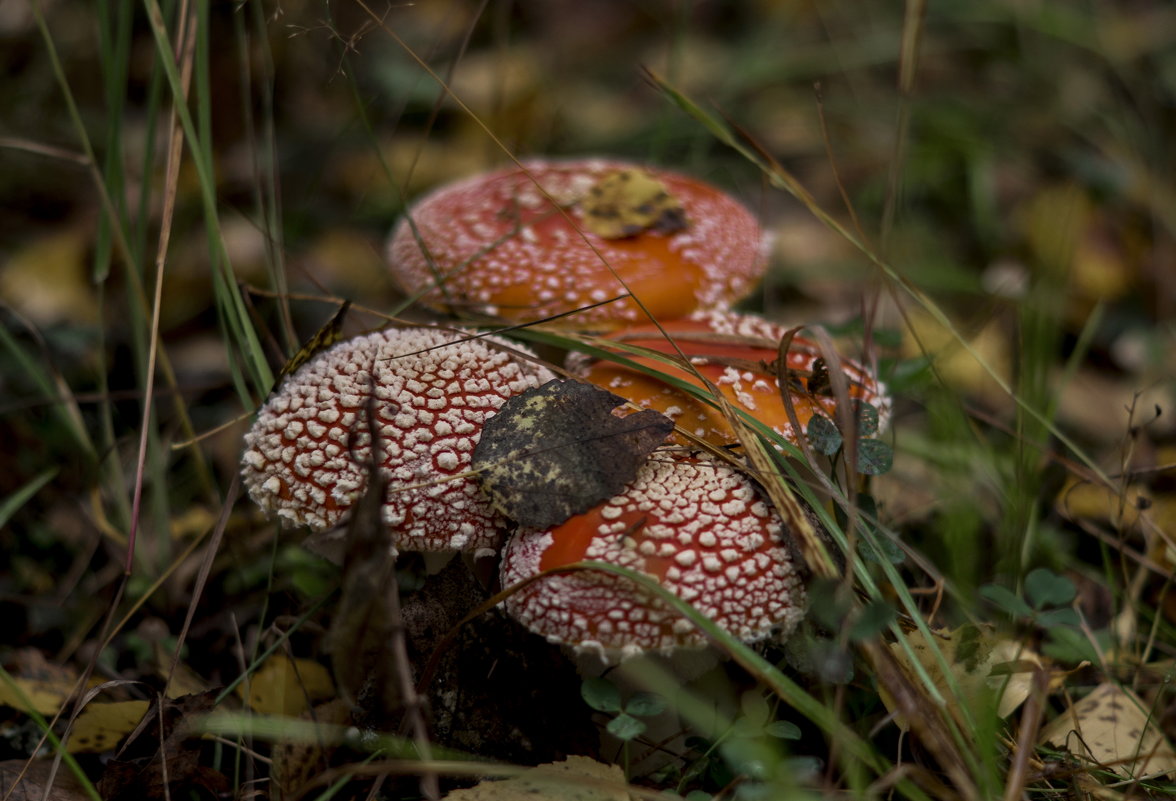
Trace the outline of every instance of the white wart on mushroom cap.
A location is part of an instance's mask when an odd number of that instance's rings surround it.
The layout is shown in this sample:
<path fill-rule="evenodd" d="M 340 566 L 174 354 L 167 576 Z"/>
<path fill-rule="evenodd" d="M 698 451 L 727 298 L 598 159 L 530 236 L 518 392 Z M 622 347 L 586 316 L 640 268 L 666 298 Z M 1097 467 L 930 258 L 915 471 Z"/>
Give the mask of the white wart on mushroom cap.
<path fill-rule="evenodd" d="M 752 642 L 792 630 L 803 616 L 805 593 L 799 572 L 784 541 L 784 523 L 747 478 L 725 464 L 702 458 L 676 458 L 655 454 L 623 493 L 549 531 L 518 531 L 504 548 L 500 579 L 505 587 L 552 568 L 587 559 L 620 565 L 649 575 L 744 642 Z M 544 577 L 513 594 L 504 603 L 507 612 L 532 631 L 554 642 L 596 652 L 607 662 L 641 654 L 706 645 L 706 639 L 693 624 L 624 578 L 597 572 L 579 571 Z"/>
<path fill-rule="evenodd" d="M 379 470 L 390 480 L 382 513 L 400 549 L 430 551 L 498 548 L 507 523 L 491 506 L 472 476 L 444 480 L 467 471 L 484 422 L 510 397 L 554 378 L 549 370 L 504 351 L 505 341 L 492 337 L 467 339 L 474 334 L 429 328 L 393 328 L 341 342 L 320 353 L 288 377 L 261 408 L 246 441 L 241 473 L 251 496 L 261 509 L 319 532 L 339 525 L 366 488 L 371 442 L 365 409 L 374 393 L 375 426 L 380 442 Z"/>

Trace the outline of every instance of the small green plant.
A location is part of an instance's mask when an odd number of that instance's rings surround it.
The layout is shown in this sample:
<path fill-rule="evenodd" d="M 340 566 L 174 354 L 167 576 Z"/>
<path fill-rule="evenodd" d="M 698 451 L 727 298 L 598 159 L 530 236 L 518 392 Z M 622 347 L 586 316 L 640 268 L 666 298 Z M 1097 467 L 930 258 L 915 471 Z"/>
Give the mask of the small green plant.
<path fill-rule="evenodd" d="M 1026 600 L 1004 587 L 993 584 L 983 586 L 979 593 L 1014 618 L 1024 619 L 1044 628 L 1060 625 L 1077 625 L 1079 621 L 1078 615 L 1070 605 L 1077 593 L 1072 581 L 1045 568 L 1037 568 L 1026 575 L 1024 587 Z"/>
<path fill-rule="evenodd" d="M 980 594 L 1014 619 L 1023 621 L 1045 630 L 1046 638 L 1041 651 L 1063 662 L 1099 661 L 1095 647 L 1081 630 L 1081 618 L 1072 604 L 1076 596 L 1076 588 L 1071 580 L 1046 568 L 1036 568 L 1026 576 L 1024 584 L 1024 598 L 1003 586 L 991 584 L 981 587 Z"/>
<path fill-rule="evenodd" d="M 585 680 L 581 687 L 581 694 L 587 704 L 592 708 L 603 713 L 615 715 L 605 727 L 609 733 L 626 743 L 642 735 L 648 726 L 639 718 L 656 716 L 666 709 L 666 701 L 662 696 L 647 692 L 636 692 L 626 701 L 622 701 L 621 693 L 614 683 L 602 677 Z"/>
<path fill-rule="evenodd" d="M 608 732 L 622 742 L 622 756 L 625 773 L 629 775 L 630 742 L 643 734 L 647 728 L 647 724 L 639 718 L 655 717 L 665 711 L 667 704 L 665 698 L 657 694 L 648 692 L 637 692 L 623 701 L 620 691 L 614 683 L 602 676 L 585 680 L 581 686 L 581 696 L 590 707 L 600 712 L 614 716 L 605 727 Z"/>
<path fill-rule="evenodd" d="M 801 741 L 802 730 L 791 721 L 776 719 L 777 707 L 761 690 L 751 690 L 742 694 L 740 701 L 741 713 L 727 730 L 715 740 L 695 736 L 687 739 L 687 746 L 698 756 L 687 769 L 678 788 L 680 793 L 688 781 L 700 779 L 715 787 L 726 787 L 738 782 L 737 798 L 777 798 L 781 787 L 791 788 L 820 772 L 821 760 L 810 756 L 789 756 L 781 745 L 786 741 Z M 685 796 L 688 801 L 705 801 L 713 796 L 697 788 Z"/>
<path fill-rule="evenodd" d="M 854 401 L 853 408 L 857 423 L 856 462 L 856 471 L 864 475 L 879 475 L 890 471 L 893 460 L 893 449 L 887 442 L 873 438 L 879 430 L 879 416 L 877 408 L 868 403 Z M 833 457 L 843 448 L 844 442 L 843 434 L 832 420 L 822 415 L 814 415 L 810 420 L 806 429 L 806 435 L 815 450 L 825 456 Z"/>

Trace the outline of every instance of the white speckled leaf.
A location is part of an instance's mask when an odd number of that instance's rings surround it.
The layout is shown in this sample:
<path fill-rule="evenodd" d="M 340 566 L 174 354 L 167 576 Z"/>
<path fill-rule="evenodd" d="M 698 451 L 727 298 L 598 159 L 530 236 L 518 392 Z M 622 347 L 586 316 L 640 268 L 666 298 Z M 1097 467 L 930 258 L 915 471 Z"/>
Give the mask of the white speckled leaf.
<path fill-rule="evenodd" d="M 494 417 L 486 422 L 471 462 L 495 508 L 523 526 L 541 528 L 552 527 L 619 493 L 636 475 L 638 468 L 674 427 L 671 420 L 649 409 L 620 418 L 611 412 L 625 400 L 587 383 L 555 380 L 509 399 Z"/>

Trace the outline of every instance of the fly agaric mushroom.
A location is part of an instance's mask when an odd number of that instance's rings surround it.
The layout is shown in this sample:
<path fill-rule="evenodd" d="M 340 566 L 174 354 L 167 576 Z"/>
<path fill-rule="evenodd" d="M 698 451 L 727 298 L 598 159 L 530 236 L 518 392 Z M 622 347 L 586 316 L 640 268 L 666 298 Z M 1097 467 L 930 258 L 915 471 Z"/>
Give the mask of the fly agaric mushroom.
<path fill-rule="evenodd" d="M 371 399 L 381 453 L 375 461 L 390 481 L 382 511 L 383 520 L 393 530 L 398 547 L 416 551 L 477 550 L 499 547 L 507 526 L 467 471 L 484 422 L 510 397 L 553 378 L 547 369 L 509 354 L 504 340 L 432 328 L 392 328 L 339 343 L 318 354 L 285 379 L 260 410 L 247 438 L 242 463 L 243 479 L 254 501 L 266 511 L 319 532 L 339 525 L 365 489 L 372 441 L 365 413 Z"/>
<path fill-rule="evenodd" d="M 518 322 L 583 308 L 624 294 L 626 285 L 656 319 L 674 319 L 699 308 L 720 308 L 744 296 L 765 271 L 768 246 L 757 220 L 746 208 L 716 188 L 681 174 L 606 160 L 533 161 L 444 186 L 416 203 L 394 229 L 387 248 L 392 268 L 407 295 L 418 295 L 429 306 L 469 308 Z M 576 325 L 603 328 L 646 319 L 630 297 L 574 315 Z"/>
<path fill-rule="evenodd" d="M 622 493 L 548 531 L 517 531 L 503 551 L 501 582 L 506 587 L 546 570 L 588 559 L 624 566 L 649 575 L 738 638 L 748 643 L 792 631 L 803 615 L 805 595 L 798 569 L 784 541 L 784 524 L 747 478 L 721 462 L 697 457 L 673 458 L 664 452 L 651 458 Z M 581 571 L 546 576 L 518 590 L 504 602 L 506 611 L 526 627 L 554 642 L 597 653 L 605 663 L 649 652 L 665 652 L 678 647 L 703 647 L 707 640 L 693 624 L 625 578 L 599 572 Z"/>
<path fill-rule="evenodd" d="M 611 334 L 610 338 L 673 356 L 679 353 L 666 339 L 667 334 L 701 375 L 716 385 L 733 406 L 750 414 L 795 445 L 798 441 L 780 394 L 780 377 L 775 374 L 778 344 L 787 328 L 753 316 L 731 312 L 697 312 L 688 318 L 662 323 L 665 335 L 653 325 L 638 326 Z M 704 401 L 653 376 L 618 363 L 574 357 L 569 365 L 577 375 L 641 406 L 662 412 L 681 428 L 716 445 L 731 444 L 737 439 L 722 412 Z M 828 378 L 819 347 L 813 341 L 793 336 L 787 355 L 788 376 L 783 379 L 790 392 L 798 423 L 804 428 L 815 413 L 834 417 L 836 402 Z M 859 364 L 843 358 L 841 365 L 849 387 L 849 397 L 871 404 L 878 410 L 880 431 L 889 419 L 890 400 L 883 385 Z M 626 358 L 704 389 L 705 385 L 691 371 L 651 358 L 624 352 Z"/>

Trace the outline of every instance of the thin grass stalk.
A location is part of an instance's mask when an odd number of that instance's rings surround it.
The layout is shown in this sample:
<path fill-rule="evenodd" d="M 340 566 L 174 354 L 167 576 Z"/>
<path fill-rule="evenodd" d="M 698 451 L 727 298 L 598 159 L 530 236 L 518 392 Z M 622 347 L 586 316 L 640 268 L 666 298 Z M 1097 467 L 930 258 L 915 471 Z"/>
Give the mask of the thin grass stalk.
<path fill-rule="evenodd" d="M 899 98 L 893 151 L 889 166 L 886 194 L 882 216 L 880 237 L 882 254 L 886 253 L 899 201 L 901 176 L 905 162 L 905 151 L 910 128 L 911 107 L 926 8 L 926 0 L 906 0 L 899 63 Z"/>
<path fill-rule="evenodd" d="M 117 199 L 117 209 L 121 217 L 127 213 L 125 192 L 126 186 L 121 147 L 122 117 L 125 104 L 125 88 L 128 82 L 132 28 L 131 0 L 118 0 L 117 11 L 110 8 L 111 0 L 98 0 L 98 40 L 107 115 L 106 143 L 107 148 L 103 165 L 103 180 L 113 198 Z M 107 216 L 99 215 L 92 279 L 100 285 L 109 276 L 112 260 L 112 220 Z"/>
<path fill-rule="evenodd" d="M 130 328 L 136 351 L 136 365 L 146 364 L 147 338 L 141 335 L 148 325 L 147 299 L 141 272 L 137 265 L 145 264 L 154 205 L 149 181 L 145 180 L 135 209 L 127 208 L 121 224 L 126 233 L 130 249 L 130 261 L 126 266 L 128 307 L 132 322 Z M 165 83 L 165 76 L 161 69 L 152 68 L 146 94 L 144 143 L 139 164 L 139 175 L 152 176 L 156 163 L 156 122 L 165 117 L 162 113 Z M 195 431 L 166 348 L 161 342 L 156 352 L 158 373 L 170 391 L 172 408 L 179 431 L 186 438 L 194 438 Z M 209 503 L 219 503 L 220 495 L 204 453 L 196 449 L 189 455 L 196 479 Z M 152 444 L 151 456 L 153 474 L 161 476 L 168 460 L 157 441 Z M 128 19 L 133 19 L 134 0 L 122 0 Z M 120 96 L 126 92 L 126 85 L 111 87 L 110 92 Z M 121 153 L 120 138 L 111 141 L 111 151 Z M 175 2 L 168 0 L 163 11 L 170 14 Z M 152 436 L 158 440 L 158 427 L 152 426 Z M 122 160 L 115 161 L 121 171 Z M 156 59 L 152 67 L 159 67 Z M 157 512 L 161 505 L 157 500 Z"/>
<path fill-rule="evenodd" d="M 48 56 L 54 76 L 62 93 L 68 115 L 78 137 L 85 156 L 85 166 L 98 192 L 104 211 L 112 222 L 120 219 L 112 199 L 98 170 L 98 163 L 92 143 L 83 122 L 50 31 L 44 17 L 40 2 L 34 2 L 30 6 Z M 117 249 L 128 257 L 130 253 L 125 234 L 121 227 L 115 225 L 111 227 Z"/>
<path fill-rule="evenodd" d="M 233 382 L 245 408 L 252 408 L 256 398 L 264 396 L 272 386 L 273 376 L 238 290 L 219 227 L 211 142 L 199 133 L 187 106 L 178 103 L 176 107 L 197 175 L 208 238 L 214 290 L 221 323 L 224 327 L 227 342 L 234 346 L 229 351 Z M 197 42 L 195 54 L 196 104 L 204 132 L 208 130 L 211 111 L 211 96 L 208 81 L 208 0 L 196 0 L 197 24 Z M 145 0 L 149 25 L 173 97 L 184 97 L 178 66 L 168 38 L 167 30 L 158 0 Z"/>
<path fill-rule="evenodd" d="M 944 655 L 936 644 L 936 639 L 920 613 L 920 608 L 901 577 L 873 540 L 874 534 L 867 528 L 860 531 L 862 538 L 873 547 L 878 557 L 877 561 L 893 592 L 918 630 L 923 634 L 927 647 L 936 660 L 949 689 L 957 699 L 962 699 L 962 694 Z M 857 585 L 866 592 L 867 597 L 875 601 L 885 599 L 870 572 L 841 529 L 803 483 L 792 473 L 794 487 L 821 521 L 826 530 L 846 555 L 848 569 L 857 579 Z M 945 708 L 947 702 L 915 653 L 898 622 L 890 625 L 891 635 L 905 654 L 919 684 L 936 709 Z M 958 728 L 949 716 L 942 720 L 949 741 L 957 751 L 960 761 L 976 769 L 968 744 L 969 740 Z M 959 708 L 971 731 L 978 730 L 968 707 L 961 703 Z M 840 504 L 848 504 L 851 500 L 836 492 L 833 499 Z M 761 423 L 748 421 L 748 425 L 764 429 Z M 761 431 L 760 436 L 771 435 L 778 438 L 775 432 Z M 872 652 L 871 660 L 876 662 L 882 657 Z"/>
<path fill-rule="evenodd" d="M 56 477 L 59 472 L 59 468 L 53 467 L 41 471 L 37 475 L 14 490 L 0 501 L 0 528 L 4 527 L 15 513 L 37 494 L 42 488 Z"/>
<path fill-rule="evenodd" d="M 271 655 L 281 648 L 296 631 L 323 608 L 335 593 L 332 591 L 317 600 L 284 631 L 265 649 L 256 656 L 245 672 L 227 684 L 216 697 L 214 704 L 218 706 L 233 693 L 240 684 L 248 679 L 264 662 Z"/>
<path fill-rule="evenodd" d="M 75 455 L 79 456 L 86 465 L 92 467 L 98 463 L 97 451 L 87 429 L 79 406 L 65 381 L 56 371 L 49 356 L 47 343 L 43 341 L 30 321 L 26 320 L 10 307 L 4 306 L 7 313 L 16 319 L 34 338 L 41 353 L 38 357 L 32 354 L 17 340 L 9 326 L 0 326 L 0 343 L 12 356 L 19 366 L 21 374 L 30 379 L 40 393 L 41 401 L 54 410 L 65 430 L 69 432 L 78 450 Z"/>
<path fill-rule="evenodd" d="M 940 718 L 934 729 L 926 728 L 926 733 L 935 739 L 934 750 L 952 766 L 962 765 L 974 770 L 977 766 L 969 747 L 970 739 L 959 730 L 952 718 L 940 714 L 947 703 L 910 644 L 902 628 L 895 622 L 890 625 L 890 633 L 903 652 L 931 706 L 933 717 Z M 873 534 L 865 527 L 858 534 L 875 549 L 880 565 L 892 591 L 899 599 L 908 616 L 923 634 L 928 649 L 934 656 L 950 690 L 958 700 L 963 697 L 945 656 L 937 646 L 935 638 L 920 612 L 920 608 L 901 577 L 873 540 Z M 856 576 L 855 585 L 866 590 L 867 597 L 874 601 L 885 599 L 847 535 L 828 515 L 816 498 L 806 497 L 807 504 L 821 519 L 826 530 L 842 549 L 846 557 L 848 575 Z M 885 644 L 867 643 L 858 644 L 881 678 L 890 677 L 888 687 L 896 697 L 902 694 L 902 686 L 890 686 L 905 679 L 887 668 L 891 658 Z M 974 786 L 961 773 L 955 776 L 957 785 L 966 794 L 975 792 Z M 960 702 L 959 707 L 972 732 L 977 730 L 967 705 Z M 839 503 L 849 505 L 850 499 L 838 493 L 833 498 Z M 805 486 L 797 482 L 798 492 L 807 495 Z M 769 485 L 788 486 L 785 481 L 774 481 Z M 767 453 L 761 448 L 748 453 Z"/>
<path fill-rule="evenodd" d="M 156 274 L 149 334 L 148 360 L 144 378 L 143 414 L 140 433 L 139 450 L 132 505 L 131 527 L 128 536 L 128 550 L 125 571 L 129 575 L 136 550 L 136 537 L 140 516 L 140 507 L 150 433 L 154 428 L 153 422 L 154 378 L 159 348 L 159 327 L 166 262 L 169 248 L 183 141 L 180 129 L 176 121 L 175 106 L 187 103 L 187 91 L 191 78 L 195 37 L 194 16 L 189 13 L 187 2 L 181 4 L 176 49 L 181 55 L 183 65 L 181 79 L 184 94 L 175 97 L 169 119 L 169 138 L 159 240 L 155 260 Z M 161 543 L 166 546 L 169 538 L 165 515 L 162 520 L 157 520 L 157 534 Z M 159 455 L 160 449 L 157 441 L 153 451 Z M 162 477 L 165 473 L 157 472 L 156 477 Z M 157 488 L 163 482 L 153 482 Z"/>
<path fill-rule="evenodd" d="M 87 685 L 101 654 L 105 652 L 115 637 L 126 628 L 130 621 L 162 585 L 171 574 L 181 566 L 203 541 L 203 535 L 194 539 L 185 552 L 179 555 L 151 586 L 134 601 L 122 617 L 116 621 L 115 616 L 126 589 L 128 578 L 124 573 L 120 578 L 115 594 L 102 617 L 102 626 L 97 638 L 100 644 L 75 682 L 70 694 L 74 695 Z M 55 743 L 54 772 L 58 761 L 65 759 L 68 765 L 73 758 L 56 739 L 51 729 L 65 710 L 61 708 L 48 723 L 41 719 L 43 732 L 41 742 L 32 750 L 35 755 L 47 741 Z M 80 696 L 71 717 L 76 717 L 85 701 L 86 696 Z M 0 666 L 0 681 L 8 676 Z"/>
<path fill-rule="evenodd" d="M 279 294 L 278 313 L 287 353 L 296 351 L 299 344 L 287 295 L 288 289 L 286 270 L 278 147 L 274 108 L 274 66 L 266 26 L 265 12 L 262 3 L 251 3 L 248 25 L 242 13 L 234 14 L 234 27 L 242 73 L 241 104 L 254 173 L 253 192 L 258 222 L 263 233 L 267 256 L 266 263 L 269 281 Z M 261 131 L 257 130 L 250 89 L 255 82 L 251 56 L 251 41 L 256 41 L 260 59 L 258 78 L 261 109 Z M 250 23 L 255 36 L 251 40 Z"/>
<path fill-rule="evenodd" d="M 1055 354 L 1060 347 L 1061 323 L 1068 292 L 1069 270 L 1079 237 L 1075 228 L 1081 220 L 1058 219 L 1056 232 L 1050 233 L 1048 253 L 1042 253 L 1028 296 L 1017 306 L 1019 336 L 1017 383 L 1018 396 L 1026 402 L 1017 409 L 1016 438 L 1011 447 L 1014 473 L 1007 512 L 1000 528 L 1005 548 L 1016 560 L 1009 568 L 1012 575 L 1021 576 L 1037 544 L 1036 522 L 1040 517 L 1037 506 L 1042 482 L 1040 457 L 1034 444 L 1047 441 L 1049 431 L 1043 420 L 1052 423 L 1057 405 L 1056 395 L 1051 383 Z M 1075 189 L 1054 201 L 1080 217 L 1080 198 Z M 1026 414 L 1027 409 L 1040 410 L 1040 416 Z"/>
<path fill-rule="evenodd" d="M 107 184 L 108 176 L 116 190 L 123 185 L 121 163 L 117 157 L 120 125 L 114 114 L 108 132 L 112 141 L 107 163 L 110 167 L 104 172 L 99 172 L 94 148 L 81 117 L 58 55 L 54 41 L 42 14 L 40 5 L 35 3 L 32 10 L 71 120 L 85 155 L 84 163 L 91 177 L 102 207 L 94 273 L 99 278 L 108 275 L 114 252 L 120 254 L 128 266 L 126 272 L 132 297 L 131 309 L 146 309 L 146 299 L 138 269 L 137 249 L 132 246 L 122 215 Z M 99 26 L 99 46 L 105 57 L 103 63 L 115 66 L 104 75 L 108 100 L 121 97 L 120 79 L 125 83 L 129 57 L 130 15 L 129 5 L 123 4 L 119 31 L 111 43 L 106 27 Z M 101 472 L 107 487 L 107 496 L 115 499 L 117 518 L 129 527 L 130 504 L 125 501 L 122 465 L 118 462 L 113 430 L 113 412 L 108 403 L 103 403 L 102 416 L 105 442 L 102 452 L 109 453 L 115 464 Z M 177 404 L 181 425 L 191 436 L 192 428 L 182 401 L 174 374 L 165 353 L 160 352 L 160 365 Z M 207 488 L 212 487 L 207 470 L 199 456 L 196 466 Z M 99 382 L 105 393 L 108 389 L 106 370 L 102 369 Z M 142 209 L 147 206 L 147 194 L 143 192 Z M 91 443 L 89 450 L 97 460 L 97 452 Z M 113 100 L 114 108 L 121 108 L 121 100 Z M 131 327 L 133 334 L 140 330 L 136 325 Z"/>
<path fill-rule="evenodd" d="M 1038 667 L 1033 670 L 1032 686 L 1021 719 L 1012 761 L 1007 776 L 1003 801 L 1017 801 L 1025 797 L 1027 790 L 1029 761 L 1033 758 L 1045 709 L 1045 702 L 1049 689 L 1049 674 L 1044 668 Z"/>
<path fill-rule="evenodd" d="M 196 0 L 198 17 L 195 86 L 197 139 L 192 140 L 193 158 L 203 168 L 198 170 L 204 210 L 204 218 L 216 300 L 220 319 L 226 326 L 229 337 L 226 341 L 236 343 L 241 356 L 239 360 L 233 350 L 229 351 L 231 369 L 236 373 L 238 360 L 244 362 L 244 373 L 233 381 L 239 387 L 248 382 L 252 383 L 254 398 L 264 397 L 272 387 L 274 380 L 251 317 L 245 306 L 220 227 L 216 196 L 215 156 L 212 129 L 212 113 L 214 94 L 211 82 L 209 0 Z M 254 405 L 246 402 L 246 409 Z"/>
<path fill-rule="evenodd" d="M 176 642 L 171 661 L 165 680 L 164 695 L 181 660 L 182 650 L 211 572 L 215 556 L 218 551 L 233 508 L 240 491 L 240 475 L 235 475 L 226 494 L 226 498 L 220 515 L 214 527 L 192 587 L 191 596 L 182 626 L 176 637 Z"/>
<path fill-rule="evenodd" d="M 447 306 L 452 303 L 444 277 L 437 268 L 429 250 L 425 245 L 413 217 L 409 212 L 405 187 L 409 184 L 418 164 L 427 138 L 433 130 L 446 98 L 450 93 L 448 88 L 469 47 L 477 22 L 484 14 L 489 4 L 489 0 L 480 0 L 480 4 L 472 16 L 471 21 L 443 77 L 433 76 L 439 83 L 437 96 L 419 135 L 419 142 L 401 180 L 397 180 L 380 147 L 376 144 L 376 137 L 366 107 L 359 99 L 359 88 L 354 80 L 349 81 L 349 86 L 356 101 L 356 106 L 366 134 L 372 142 L 383 171 L 390 185 L 395 189 L 399 203 L 405 210 L 404 217 L 426 260 L 426 264 L 433 276 L 435 285 L 440 291 Z M 393 309 L 393 314 L 398 315 L 412 306 L 431 290 L 425 288 L 404 299 L 401 304 Z M 395 116 L 398 120 L 407 105 L 407 98 L 400 106 Z M 422 64 L 426 63 L 413 52 L 413 56 Z M 345 53 L 344 58 L 350 62 L 349 55 Z M 471 256 L 471 262 L 478 256 Z"/>

